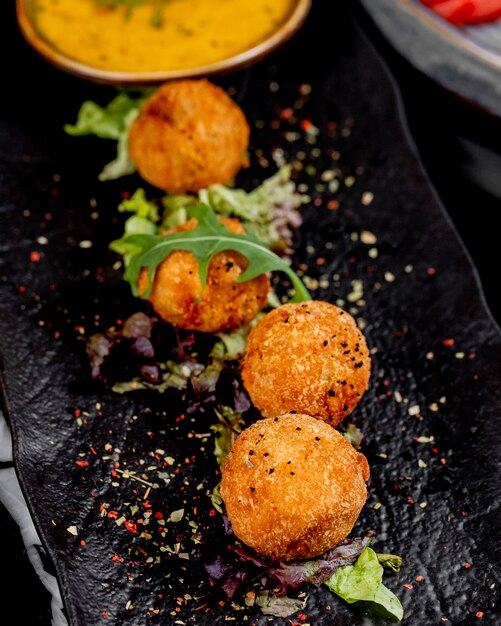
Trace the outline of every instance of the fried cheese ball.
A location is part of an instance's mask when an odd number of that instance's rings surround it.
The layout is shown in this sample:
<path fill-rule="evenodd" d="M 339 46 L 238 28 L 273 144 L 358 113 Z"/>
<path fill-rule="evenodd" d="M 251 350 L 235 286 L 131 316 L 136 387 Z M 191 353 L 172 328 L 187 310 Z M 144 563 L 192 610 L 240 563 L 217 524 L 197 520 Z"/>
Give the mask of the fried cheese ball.
<path fill-rule="evenodd" d="M 242 377 L 244 385 L 253 403 L 266 418 L 294 410 L 322 419 L 335 427 L 351 413 L 367 389 L 371 368 L 370 356 L 366 341 L 351 315 L 335 305 L 320 300 L 294 304 L 285 304 L 265 315 L 249 333 L 246 353 L 242 365 Z"/>
<path fill-rule="evenodd" d="M 205 79 L 187 79 L 164 83 L 147 99 L 130 128 L 128 149 L 131 158 L 141 176 L 151 184 L 169 193 L 195 192 L 214 183 L 228 183 L 245 163 L 250 130 L 244 114 L 240 108 L 224 90 Z"/>
<path fill-rule="evenodd" d="M 287 414 L 280 417 L 264 419 L 256 422 L 239 435 L 223 465 L 221 493 L 233 531 L 238 538 L 258 553 L 281 560 L 305 559 L 315 557 L 334 547 L 350 533 L 365 503 L 367 495 L 366 483 L 370 474 L 368 463 L 364 455 L 358 452 L 341 434 L 326 423 L 307 415 Z"/>
<path fill-rule="evenodd" d="M 196 302 L 200 295 L 202 287 L 198 272 L 198 262 L 190 251 L 178 250 L 171 253 L 159 266 L 156 271 L 151 292 L 148 298 L 156 312 L 166 321 L 180 328 L 212 333 L 236 329 L 250 322 L 265 305 L 270 287 L 269 279 L 264 273 L 251 280 L 241 283 L 234 282 L 243 274 L 248 265 L 247 259 L 239 252 L 228 250 L 216 254 L 210 261 L 207 277 L 207 282 L 200 302 Z M 218 218 L 233 233 L 245 234 L 245 230 L 239 220 L 232 218 Z M 197 224 L 197 220 L 193 218 L 184 224 L 169 230 L 164 234 L 193 230 Z M 148 273 L 144 269 L 140 275 L 138 287 L 140 295 L 146 291 L 148 284 Z"/>

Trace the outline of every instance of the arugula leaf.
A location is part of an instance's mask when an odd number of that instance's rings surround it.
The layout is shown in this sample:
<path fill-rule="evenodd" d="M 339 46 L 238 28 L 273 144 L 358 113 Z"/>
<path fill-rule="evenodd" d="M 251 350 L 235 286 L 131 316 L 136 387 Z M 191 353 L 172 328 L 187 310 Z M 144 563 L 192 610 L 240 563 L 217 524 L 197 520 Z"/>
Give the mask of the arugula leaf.
<path fill-rule="evenodd" d="M 128 135 L 130 127 L 138 113 L 141 106 L 153 90 L 143 90 L 138 97 L 133 97 L 125 91 L 121 92 L 103 108 L 93 101 L 87 101 L 82 104 L 75 124 L 65 124 L 64 129 L 67 134 L 74 136 L 94 135 L 98 137 L 117 141 L 117 158 L 105 165 L 98 179 L 102 181 L 115 179 L 125 175 L 132 174 L 135 170 L 135 166 L 129 156 L 128 149 Z"/>
<path fill-rule="evenodd" d="M 133 294 L 139 296 L 138 285 L 139 275 L 143 268 L 147 268 L 149 279 L 148 288 L 142 295 L 145 299 L 150 295 L 156 269 L 174 250 L 189 250 L 198 261 L 198 269 L 203 293 L 206 283 L 210 260 L 216 254 L 225 250 L 234 250 L 244 255 L 250 263 L 237 282 L 245 282 L 269 271 L 281 271 L 287 274 L 295 291 L 295 295 L 291 302 L 310 300 L 311 296 L 298 276 L 283 260 L 267 248 L 255 237 L 251 234 L 244 235 L 231 233 L 218 219 L 211 207 L 201 204 L 187 209 L 188 218 L 195 217 L 198 222 L 197 227 L 190 231 L 174 233 L 167 235 L 130 235 L 125 238 L 125 242 L 138 246 L 142 252 L 132 255 L 124 275 L 125 279 L 130 283 Z"/>
<path fill-rule="evenodd" d="M 198 192 L 199 200 L 212 208 L 219 214 L 225 216 L 234 216 L 240 218 L 246 226 L 251 225 L 255 234 L 266 246 L 280 254 L 291 254 L 293 247 L 294 231 L 302 224 L 302 217 L 298 207 L 310 200 L 307 195 L 297 193 L 295 184 L 291 179 L 292 169 L 290 165 L 283 165 L 274 175 L 265 180 L 256 188 L 249 192 L 242 189 L 233 189 L 221 184 L 215 184 Z"/>
<path fill-rule="evenodd" d="M 397 597 L 387 588 L 382 584 L 383 568 L 380 564 L 376 552 L 367 546 L 354 565 L 349 565 L 341 567 L 324 583 L 330 590 L 350 604 L 357 603 L 357 607 L 368 613 L 373 613 L 386 619 L 403 620 L 403 608 Z"/>

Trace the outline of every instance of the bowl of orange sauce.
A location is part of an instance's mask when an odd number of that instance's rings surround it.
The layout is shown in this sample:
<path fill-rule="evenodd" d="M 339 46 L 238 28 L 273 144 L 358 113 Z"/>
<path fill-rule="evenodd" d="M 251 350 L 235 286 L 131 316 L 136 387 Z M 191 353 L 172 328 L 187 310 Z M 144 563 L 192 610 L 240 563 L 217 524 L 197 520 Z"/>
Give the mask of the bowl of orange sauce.
<path fill-rule="evenodd" d="M 99 82 L 129 85 L 157 83 L 172 79 L 220 74 L 245 67 L 267 55 L 284 43 L 300 28 L 311 6 L 311 0 L 16 0 L 18 21 L 23 35 L 36 51 L 56 66 L 84 78 Z"/>

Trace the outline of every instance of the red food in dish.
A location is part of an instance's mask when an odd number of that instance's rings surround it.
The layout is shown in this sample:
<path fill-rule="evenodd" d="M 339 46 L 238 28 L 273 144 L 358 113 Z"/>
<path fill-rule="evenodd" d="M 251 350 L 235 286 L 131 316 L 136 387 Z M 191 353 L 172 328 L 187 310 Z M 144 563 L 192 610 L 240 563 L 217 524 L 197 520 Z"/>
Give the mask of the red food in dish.
<path fill-rule="evenodd" d="M 458 25 L 476 24 L 493 21 L 501 18 L 501 0 L 421 0 L 421 3 L 429 7 L 439 15 L 451 23 Z"/>
<path fill-rule="evenodd" d="M 475 9 L 468 17 L 465 23 L 472 24 L 493 21 L 501 18 L 501 0 L 478 0 L 474 1 Z"/>

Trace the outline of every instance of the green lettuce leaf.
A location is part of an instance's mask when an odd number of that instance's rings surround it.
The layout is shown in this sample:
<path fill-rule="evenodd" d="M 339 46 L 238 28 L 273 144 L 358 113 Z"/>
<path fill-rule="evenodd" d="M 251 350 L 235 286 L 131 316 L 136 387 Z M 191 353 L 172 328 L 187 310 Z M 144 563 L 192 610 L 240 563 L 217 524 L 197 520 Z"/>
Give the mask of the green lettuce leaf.
<path fill-rule="evenodd" d="M 396 555 L 390 554 L 385 554 L 377 553 L 377 557 L 379 562 L 382 566 L 385 572 L 397 573 L 400 571 L 403 561 L 402 557 Z"/>
<path fill-rule="evenodd" d="M 128 199 L 121 202 L 118 208 L 119 212 L 127 212 L 134 213 L 125 221 L 124 228 L 124 235 L 120 238 L 111 242 L 109 248 L 122 256 L 124 261 L 126 267 L 131 258 L 136 254 L 140 253 L 142 247 L 132 244 L 126 240 L 129 235 L 151 235 L 158 234 L 159 230 L 157 224 L 159 218 L 158 209 L 155 203 L 146 199 L 144 190 L 140 188 Z"/>
<path fill-rule="evenodd" d="M 284 618 L 288 617 L 299 611 L 304 609 L 307 599 L 291 598 L 284 594 L 274 594 L 268 591 L 261 591 L 256 596 L 254 601 L 260 608 L 262 613 L 265 615 Z"/>
<path fill-rule="evenodd" d="M 210 427 L 215 434 L 214 453 L 217 462 L 221 467 L 230 450 L 235 440 L 245 427 L 245 423 L 240 413 L 225 405 L 219 405 L 214 411 L 219 421 Z"/>
<path fill-rule="evenodd" d="M 382 584 L 383 568 L 379 562 L 377 555 L 372 548 L 366 547 L 354 565 L 349 565 L 338 568 L 334 573 L 324 584 L 334 593 L 350 604 L 354 604 L 364 612 L 372 614 L 385 619 L 402 620 L 403 616 L 403 608 L 397 597 L 387 588 Z"/>
<path fill-rule="evenodd" d="M 117 141 L 117 157 L 105 166 L 99 176 L 102 181 L 115 179 L 135 172 L 135 167 L 128 153 L 128 135 L 130 127 L 138 113 L 141 106 L 152 90 L 142 90 L 138 97 L 134 97 L 125 91 L 119 93 L 113 100 L 103 107 L 91 101 L 84 102 L 79 111 L 76 124 L 65 124 L 64 129 L 67 134 L 74 136 L 94 135 L 98 137 Z"/>
<path fill-rule="evenodd" d="M 353 446 L 355 449 L 359 450 L 361 446 L 364 436 L 361 430 L 353 423 L 349 423 L 346 428 L 344 432 L 341 433 Z"/>
<path fill-rule="evenodd" d="M 213 210 L 207 206 L 201 204 L 187 209 L 189 218 L 194 217 L 199 221 L 197 227 L 187 232 L 178 232 L 167 235 L 128 235 L 124 241 L 139 247 L 141 251 L 130 258 L 124 277 L 130 283 L 133 294 L 138 295 L 138 280 L 142 268 L 148 269 L 149 285 L 142 297 L 147 298 L 150 293 L 156 269 L 169 254 L 176 250 L 186 250 L 191 252 L 198 261 L 198 269 L 203 291 L 205 287 L 210 260 L 216 254 L 225 250 L 233 250 L 241 253 L 247 258 L 249 265 L 237 282 L 245 282 L 270 271 L 283 271 L 290 279 L 296 295 L 290 300 L 294 302 L 310 300 L 311 296 L 299 277 L 284 261 L 261 243 L 257 238 L 250 234 L 243 235 L 229 232 L 227 228 L 219 222 Z"/>

